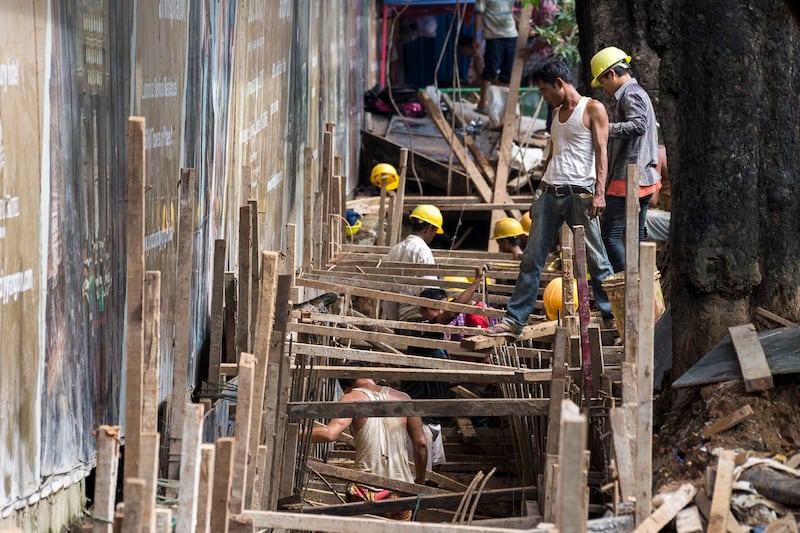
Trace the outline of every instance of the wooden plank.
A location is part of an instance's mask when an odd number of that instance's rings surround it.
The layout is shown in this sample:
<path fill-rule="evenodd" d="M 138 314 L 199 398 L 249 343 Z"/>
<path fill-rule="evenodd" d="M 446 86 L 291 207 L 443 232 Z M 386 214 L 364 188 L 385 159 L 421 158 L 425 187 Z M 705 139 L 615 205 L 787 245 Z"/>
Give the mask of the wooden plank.
<path fill-rule="evenodd" d="M 236 407 L 236 419 L 234 433 L 235 441 L 233 455 L 232 476 L 228 504 L 231 514 L 240 514 L 244 507 L 249 458 L 249 447 L 251 440 L 251 427 L 252 413 L 257 407 L 253 404 L 256 367 L 256 357 L 245 352 L 240 355 Z"/>
<path fill-rule="evenodd" d="M 636 529 L 633 533 L 657 533 L 664 527 L 687 505 L 692 501 L 698 490 L 692 485 L 687 483 L 683 485 L 675 492 L 653 513 L 646 518 Z"/>
<path fill-rule="evenodd" d="M 314 268 L 324 268 L 327 263 L 324 254 L 324 244 L 322 235 L 326 232 L 327 225 L 324 219 L 320 218 L 318 214 L 317 219 L 318 224 L 315 225 L 314 230 L 315 233 L 314 244 L 313 264 Z M 319 214 L 322 213 L 324 200 L 323 193 L 319 192 L 314 194 L 314 213 Z"/>
<path fill-rule="evenodd" d="M 722 451 L 718 460 L 717 471 L 708 523 L 708 533 L 725 533 L 727 528 L 727 521 L 730 510 L 730 501 L 732 490 L 734 462 L 735 458 L 735 452 L 730 450 Z"/>
<path fill-rule="evenodd" d="M 222 350 L 224 315 L 224 288 L 226 241 L 222 239 L 216 239 L 214 245 L 212 272 L 212 280 L 209 325 L 209 365 L 206 380 L 210 383 L 220 383 L 219 366 L 222 361 Z"/>
<path fill-rule="evenodd" d="M 231 479 L 234 456 L 233 452 L 234 442 L 233 438 L 224 437 L 217 440 L 215 447 L 215 452 L 210 525 L 210 531 L 217 533 L 227 533 L 228 520 L 230 513 L 228 503 L 229 490 L 231 485 Z"/>
<path fill-rule="evenodd" d="M 435 258 L 458 258 L 500 261 L 505 261 L 514 262 L 514 255 L 510 253 L 491 253 L 479 250 L 453 250 L 431 249 Z M 348 254 L 365 254 L 369 255 L 376 254 L 387 255 L 391 246 L 379 246 L 355 244 L 345 244 L 343 247 L 343 253 Z M 478 197 L 467 197 L 464 203 L 472 203 L 481 201 Z M 415 202 L 424 203 L 431 203 L 422 201 L 421 197 L 414 197 Z M 437 207 L 441 204 L 434 203 Z M 448 197 L 436 197 L 442 199 Z"/>
<path fill-rule="evenodd" d="M 322 222 L 320 229 L 320 242 L 323 255 L 320 258 L 319 266 L 326 265 L 329 258 L 328 251 L 329 234 L 327 230 L 328 220 L 328 215 L 331 211 L 331 181 L 333 174 L 333 133 L 334 125 L 328 122 L 325 133 L 323 131 L 322 156 L 320 172 L 320 178 L 322 190 L 322 200 L 321 211 L 314 211 Z"/>
<path fill-rule="evenodd" d="M 265 465 L 264 483 L 269 482 L 269 491 L 264 494 L 269 497 L 268 502 L 271 509 L 277 509 L 278 495 L 285 448 L 285 432 L 287 421 L 286 406 L 290 393 L 291 378 L 289 369 L 290 359 L 284 352 L 289 310 L 288 294 L 291 283 L 291 276 L 279 276 L 277 298 L 273 331 L 273 344 L 270 348 L 270 353 L 268 375 L 268 385 L 266 390 L 264 407 L 265 415 L 264 432 L 268 449 L 272 446 L 271 458 L 272 462 L 270 466 Z M 270 377 L 270 373 L 278 376 L 274 383 L 276 388 L 272 387 L 273 381 Z M 273 421 L 274 426 L 270 427 L 268 423 Z"/>
<path fill-rule="evenodd" d="M 213 444 L 201 444 L 200 449 L 200 466 L 197 498 L 196 533 L 211 533 L 210 525 L 213 483 L 213 477 L 215 465 L 215 448 Z"/>
<path fill-rule="evenodd" d="M 185 403 L 184 412 L 181 448 L 180 481 L 180 487 L 176 517 L 176 531 L 195 531 L 197 524 L 200 482 L 202 431 L 204 408 L 201 404 Z M 237 419 L 239 414 L 237 409 Z"/>
<path fill-rule="evenodd" d="M 251 495 L 251 500 L 250 507 L 254 509 L 262 509 L 263 507 L 262 499 L 263 479 L 264 472 L 267 459 L 267 445 L 259 445 L 256 454 L 256 466 L 253 481 L 253 487 Z"/>
<path fill-rule="evenodd" d="M 119 462 L 119 451 L 120 447 L 119 432 L 119 426 L 113 426 L 101 425 L 94 433 L 96 438 L 97 456 L 94 498 L 92 513 L 94 518 L 92 529 L 93 533 L 112 533 Z"/>
<path fill-rule="evenodd" d="M 253 520 L 250 518 L 239 516 L 232 516 L 229 520 L 229 527 L 228 531 L 231 533 L 251 533 L 255 531 Z"/>
<path fill-rule="evenodd" d="M 143 479 L 135 478 L 127 478 L 124 489 L 125 501 L 124 515 L 122 523 L 122 533 L 141 533 L 143 530 L 143 524 L 144 518 L 143 513 L 144 509 L 143 506 L 146 493 L 146 484 Z"/>
<path fill-rule="evenodd" d="M 786 327 L 796 327 L 800 324 L 793 322 L 784 318 L 761 307 L 755 307 L 755 313 L 760 316 L 769 320 L 779 325 Z"/>
<path fill-rule="evenodd" d="M 378 221 L 376 227 L 377 236 L 376 243 L 379 246 L 384 246 L 387 240 L 387 220 L 386 222 L 387 214 L 387 195 L 386 182 L 390 175 L 386 174 L 382 174 L 382 177 L 380 185 L 380 201 L 378 215 Z"/>
<path fill-rule="evenodd" d="M 652 444 L 653 404 L 652 400 L 654 360 L 655 288 L 656 253 L 656 244 L 651 242 L 640 243 L 640 268 L 638 330 L 639 347 L 637 351 L 637 392 L 638 396 L 637 439 L 637 447 L 635 468 L 637 484 L 636 511 L 636 523 L 640 524 L 650 516 L 652 497 Z"/>
<path fill-rule="evenodd" d="M 473 185 L 484 202 L 489 202 L 493 201 L 493 193 L 480 171 L 470 157 L 465 147 L 457 138 L 452 128 L 442 114 L 438 102 L 434 102 L 426 91 L 422 90 L 417 93 L 420 101 L 434 123 L 440 131 L 444 139 L 450 146 L 454 155 L 465 169 L 471 184 Z"/>
<path fill-rule="evenodd" d="M 499 156 L 491 201 L 498 203 L 506 202 L 509 196 L 507 190 L 511 159 L 512 145 L 518 134 L 519 124 L 516 114 L 523 68 L 526 56 L 523 52 L 527 45 L 532 5 L 527 5 L 522 8 L 518 18 L 518 34 L 514 59 L 508 89 L 508 95 L 503 120 L 503 128 L 500 140 Z M 497 221 L 506 216 L 506 210 L 493 210 L 489 227 L 493 228 Z M 489 240 L 489 251 L 497 251 L 497 241 Z M 522 213 L 512 211 L 511 216 L 518 219 Z"/>
<path fill-rule="evenodd" d="M 128 143 L 127 182 L 127 235 L 126 258 L 127 271 L 126 306 L 126 366 L 125 373 L 126 393 L 125 417 L 126 423 L 124 428 L 126 460 L 124 464 L 124 480 L 137 477 L 139 470 L 139 438 L 141 431 L 142 408 L 143 366 L 143 286 L 145 269 L 144 262 L 145 149 L 145 119 L 141 117 L 130 117 L 128 121 L 127 139 Z"/>
<path fill-rule="evenodd" d="M 253 392 L 253 404 L 255 408 L 252 413 L 251 424 L 256 430 L 250 432 L 249 450 L 257 450 L 259 445 L 262 441 L 262 423 L 265 385 L 267 378 L 267 365 L 272 335 L 272 328 L 276 296 L 276 289 L 279 257 L 278 253 L 264 251 L 262 255 L 261 277 L 259 287 L 260 311 L 254 341 L 254 354 L 257 360 L 255 368 L 256 376 Z M 252 481 L 255 476 L 256 461 L 249 461 L 245 480 L 249 480 L 245 492 L 245 505 L 248 506 L 252 491 Z"/>
<path fill-rule="evenodd" d="M 557 327 L 555 334 L 552 367 L 552 374 L 553 378 L 550 387 L 550 396 L 548 410 L 544 479 L 543 483 L 544 493 L 539 495 L 546 522 L 554 522 L 556 518 L 555 505 L 556 480 L 554 476 L 554 467 L 558 460 L 561 404 L 566 391 L 566 354 L 568 346 L 567 332 L 565 328 Z"/>
<path fill-rule="evenodd" d="M 402 481 L 386 477 L 376 474 L 333 465 L 317 461 L 310 460 L 307 464 L 308 468 L 324 476 L 332 476 L 340 479 L 362 483 L 372 486 L 390 490 L 397 491 L 408 494 L 441 494 L 446 492 L 437 488 Z"/>
<path fill-rule="evenodd" d="M 315 234 L 314 225 L 314 201 L 313 194 L 316 189 L 316 183 L 314 170 L 315 152 L 311 147 L 307 146 L 304 148 L 303 171 L 303 234 L 302 267 L 303 271 L 308 272 L 313 268 L 313 238 Z"/>
<path fill-rule="evenodd" d="M 737 355 L 747 393 L 773 388 L 773 380 L 771 371 L 767 362 L 765 353 L 752 324 L 748 324 L 728 328 Z"/>
<path fill-rule="evenodd" d="M 584 452 L 586 447 L 588 430 L 586 416 L 582 415 L 578 406 L 569 400 L 562 400 L 559 440 L 559 468 L 556 513 L 556 525 L 560 531 L 580 533 L 586 531 L 586 523 L 589 517 L 580 511 L 585 508 L 584 502 L 585 486 L 583 479 Z"/>
<path fill-rule="evenodd" d="M 520 336 L 514 341 L 537 340 L 541 340 L 550 337 L 555 333 L 557 321 L 548 321 L 543 323 L 525 326 Z M 489 349 L 497 345 L 508 343 L 508 338 L 498 337 L 493 337 L 482 335 L 467 337 L 461 340 L 461 346 L 467 350 L 478 351 Z"/>
<path fill-rule="evenodd" d="M 171 508 L 164 507 L 157 507 L 155 511 L 156 519 L 156 531 L 159 533 L 170 533 L 173 531 L 172 520 L 173 513 Z"/>
<path fill-rule="evenodd" d="M 142 517 L 141 521 L 142 533 L 148 533 L 155 532 L 156 528 L 156 517 L 155 508 L 157 492 L 158 478 L 160 435 L 156 432 L 146 432 L 142 431 L 140 438 L 140 478 L 146 482 L 141 504 L 141 511 Z"/>
<path fill-rule="evenodd" d="M 592 363 L 591 372 L 593 390 L 599 392 L 602 386 L 601 382 L 602 376 L 605 372 L 602 348 L 601 332 L 599 326 L 589 326 L 588 330 L 590 351 Z"/>
<path fill-rule="evenodd" d="M 635 503 L 636 494 L 636 483 L 631 447 L 632 436 L 630 429 L 632 421 L 626 407 L 609 409 L 609 418 L 611 423 L 613 443 L 618 475 L 619 488 L 623 502 L 627 504 Z"/>
<path fill-rule="evenodd" d="M 222 361 L 232 363 L 236 363 L 236 331 L 238 299 L 238 281 L 234 272 L 230 272 L 226 271 L 224 275 L 224 285 L 225 303 L 223 329 L 224 348 Z"/>
<path fill-rule="evenodd" d="M 575 256 L 574 260 L 575 274 L 577 281 L 579 328 L 580 361 L 583 372 L 582 386 L 583 400 L 582 406 L 588 407 L 596 389 L 593 386 L 593 380 L 592 357 L 589 338 L 590 313 L 589 290 L 587 279 L 587 265 L 585 231 L 583 226 L 578 225 L 573 228 Z M 567 292 L 571 292 L 571 285 L 567 288 Z"/>
<path fill-rule="evenodd" d="M 250 273 L 252 264 L 251 259 L 252 242 L 251 205 L 242 205 L 239 210 L 238 243 L 238 287 L 236 333 L 236 362 L 242 352 L 250 352 L 250 319 L 251 287 L 252 279 Z"/>
<path fill-rule="evenodd" d="M 535 373 L 539 381 L 549 381 L 551 377 L 551 370 L 545 370 L 539 373 L 535 370 L 495 370 L 491 371 L 477 370 L 452 370 L 405 368 L 389 368 L 338 366 L 314 366 L 314 373 L 321 378 L 336 378 L 343 377 L 356 378 L 370 375 L 375 381 L 386 380 L 391 382 L 400 381 L 439 381 L 451 383 L 473 382 L 486 383 L 518 383 L 533 382 L 533 378 L 526 378 L 526 374 Z"/>
<path fill-rule="evenodd" d="M 713 423 L 712 425 L 701 432 L 701 436 L 706 439 L 716 434 L 724 431 L 736 425 L 753 414 L 753 410 L 749 404 L 746 405 L 729 414 Z"/>
<path fill-rule="evenodd" d="M 502 398 L 482 399 L 426 400 L 355 402 L 288 402 L 287 407 L 289 419 L 296 420 L 307 418 L 318 419 L 329 418 L 372 417 L 439 416 L 455 417 L 462 416 L 508 416 L 512 415 L 529 416 L 539 416 L 546 413 L 549 400 L 545 399 L 519 398 L 506 399 Z"/>
<path fill-rule="evenodd" d="M 257 323 L 257 317 L 259 309 L 259 296 L 257 288 L 259 285 L 260 274 L 259 269 L 260 257 L 259 250 L 260 246 L 259 239 L 258 208 L 257 200 L 251 199 L 247 201 L 250 208 L 250 213 L 251 219 L 250 226 L 251 230 L 250 249 L 250 295 L 249 312 L 248 316 L 249 320 L 249 327 L 248 336 L 250 343 L 247 348 L 252 350 L 252 343 L 255 336 L 255 330 Z M 294 248 L 292 248 L 292 264 L 294 264 Z"/>
<path fill-rule="evenodd" d="M 143 363 L 142 412 L 142 432 L 156 432 L 158 428 L 158 409 L 159 399 L 158 394 L 160 358 L 161 320 L 160 310 L 161 296 L 161 271 L 147 271 L 145 274 L 143 294 L 144 301 L 143 324 Z"/>
<path fill-rule="evenodd" d="M 625 276 L 624 297 L 625 305 L 624 334 L 625 362 L 635 365 L 638 361 L 639 335 L 638 331 L 639 323 L 638 319 L 639 307 L 639 244 L 638 237 L 639 233 L 638 220 L 639 204 L 638 195 L 640 176 L 638 166 L 634 164 L 628 164 L 626 174 L 626 213 L 625 242 Z M 636 382 L 622 384 L 623 403 L 636 403 L 638 396 L 636 389 Z"/>
<path fill-rule="evenodd" d="M 294 481 L 295 467 L 297 460 L 297 454 L 299 435 L 299 424 L 295 423 L 288 423 L 286 429 L 283 462 L 280 479 L 280 485 L 278 489 L 278 498 L 288 497 L 294 493 Z"/>
<path fill-rule="evenodd" d="M 190 395 L 190 389 L 187 383 L 190 357 L 191 317 L 191 292 L 193 269 L 193 241 L 194 219 L 195 169 L 182 168 L 180 180 L 179 218 L 177 252 L 177 267 L 175 315 L 176 319 L 175 330 L 172 393 L 169 432 L 168 479 L 178 479 L 180 467 L 180 436 L 182 432 L 184 406 Z"/>
<path fill-rule="evenodd" d="M 679 511 L 675 518 L 675 525 L 676 533 L 704 533 L 700 516 L 697 506 L 691 505 Z"/>

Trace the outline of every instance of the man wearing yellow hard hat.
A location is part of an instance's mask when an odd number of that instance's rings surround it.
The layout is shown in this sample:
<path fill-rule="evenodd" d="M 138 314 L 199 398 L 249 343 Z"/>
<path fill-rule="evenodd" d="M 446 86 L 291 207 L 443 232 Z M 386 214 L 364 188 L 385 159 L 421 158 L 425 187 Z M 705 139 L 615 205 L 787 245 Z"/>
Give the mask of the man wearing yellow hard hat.
<path fill-rule="evenodd" d="M 659 159 L 658 150 L 657 123 L 652 103 L 646 91 L 631 74 L 630 65 L 631 57 L 617 47 L 607 47 L 596 53 L 591 61 L 593 87 L 603 87 L 605 93 L 615 98 L 616 105 L 609 124 L 608 155 L 608 183 L 606 193 L 606 207 L 602 224 L 603 238 L 609 259 L 615 272 L 625 270 L 625 253 L 623 235 L 625 227 L 626 181 L 627 165 L 636 164 L 639 170 L 639 240 L 645 240 L 645 224 L 649 201 L 657 189 L 660 178 L 657 168 Z"/>
<path fill-rule="evenodd" d="M 435 264 L 433 254 L 429 246 L 437 234 L 443 234 L 443 217 L 440 211 L 436 206 L 428 204 L 421 204 L 414 208 L 409 217 L 411 232 L 404 240 L 397 243 L 388 252 L 387 260 L 391 262 L 400 262 L 424 264 Z M 414 320 L 419 319 L 418 306 L 387 301 L 383 301 L 382 304 L 386 320 Z M 436 276 L 425 276 L 436 281 Z M 413 294 L 413 290 L 409 294 Z"/>
<path fill-rule="evenodd" d="M 516 257 L 521 257 L 523 250 L 520 242 L 520 238 L 524 233 L 522 224 L 517 220 L 513 218 L 504 218 L 496 221 L 493 232 L 492 239 L 497 241 L 498 245 L 499 251 L 503 253 L 512 253 Z"/>

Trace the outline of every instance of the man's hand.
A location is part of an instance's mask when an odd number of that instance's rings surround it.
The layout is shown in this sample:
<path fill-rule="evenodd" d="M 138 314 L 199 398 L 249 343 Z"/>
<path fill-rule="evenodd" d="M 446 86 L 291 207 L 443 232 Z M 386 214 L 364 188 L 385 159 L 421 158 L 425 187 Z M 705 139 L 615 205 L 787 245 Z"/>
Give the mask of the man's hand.
<path fill-rule="evenodd" d="M 591 206 L 588 210 L 589 217 L 594 218 L 600 216 L 603 212 L 605 208 L 606 204 L 604 191 L 599 193 L 598 195 L 597 191 L 593 197 Z"/>

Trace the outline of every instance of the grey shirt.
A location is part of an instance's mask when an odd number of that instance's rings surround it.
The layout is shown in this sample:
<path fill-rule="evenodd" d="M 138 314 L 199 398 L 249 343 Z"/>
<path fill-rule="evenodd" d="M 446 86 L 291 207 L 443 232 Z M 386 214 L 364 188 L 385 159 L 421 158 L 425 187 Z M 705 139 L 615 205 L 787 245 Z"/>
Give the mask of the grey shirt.
<path fill-rule="evenodd" d="M 635 79 L 631 78 L 618 89 L 615 94 L 617 102 L 609 128 L 608 160 L 609 164 L 608 173 L 608 180 L 625 180 L 627 164 L 638 164 L 640 171 L 640 186 L 654 185 L 661 178 L 656 171 L 658 155 L 657 123 L 652 103 L 648 95 Z"/>
<path fill-rule="evenodd" d="M 475 0 L 475 12 L 483 14 L 484 20 L 484 39 L 513 38 L 517 38 L 517 31 L 513 15 L 514 0 Z"/>

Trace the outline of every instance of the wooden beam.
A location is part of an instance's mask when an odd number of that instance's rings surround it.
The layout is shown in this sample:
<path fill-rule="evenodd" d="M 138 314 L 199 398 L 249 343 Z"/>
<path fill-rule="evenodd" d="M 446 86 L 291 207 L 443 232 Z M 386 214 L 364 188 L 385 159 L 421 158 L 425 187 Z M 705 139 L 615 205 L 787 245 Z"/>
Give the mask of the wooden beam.
<path fill-rule="evenodd" d="M 632 422 L 628 407 L 616 407 L 609 411 L 617 470 L 620 493 L 625 504 L 631 504 L 635 502 L 636 494 L 636 481 L 631 447 L 632 433 L 631 428 Z"/>
<path fill-rule="evenodd" d="M 97 456 L 94 499 L 92 514 L 95 518 L 92 529 L 93 533 L 112 533 L 115 507 L 115 501 L 119 463 L 119 451 L 120 447 L 119 432 L 119 426 L 113 426 L 101 425 L 94 433 L 96 438 L 97 446 Z"/>
<path fill-rule="evenodd" d="M 213 444 L 201 444 L 200 449 L 200 465 L 197 498 L 196 533 L 211 533 L 210 528 L 214 468 L 215 462 L 215 448 Z"/>
<path fill-rule="evenodd" d="M 126 369 L 125 376 L 126 396 L 124 437 L 126 458 L 123 479 L 137 478 L 139 470 L 139 437 L 141 432 L 143 371 L 143 287 L 145 268 L 144 254 L 145 158 L 145 119 L 141 117 L 130 117 L 128 121 L 127 139 L 128 143 L 127 178 L 127 236 L 126 259 L 127 270 L 126 309 Z M 126 497 L 128 483 L 124 483 Z"/>
<path fill-rule="evenodd" d="M 125 502 L 124 515 L 122 523 L 122 533 L 139 533 L 143 531 L 143 524 L 144 520 L 143 511 L 144 498 L 146 497 L 146 484 L 144 480 L 137 478 L 128 478 L 125 483 L 124 491 L 125 497 Z"/>
<path fill-rule="evenodd" d="M 303 172 L 303 244 L 302 267 L 303 271 L 310 271 L 313 267 L 314 219 L 314 206 L 313 194 L 316 189 L 315 176 L 314 172 L 315 150 L 308 146 L 304 147 Z"/>
<path fill-rule="evenodd" d="M 580 413 L 579 407 L 570 400 L 562 400 L 559 440 L 559 467 L 556 514 L 556 524 L 559 531 L 579 533 L 585 532 L 588 518 L 581 510 L 587 510 L 584 501 L 585 487 L 583 469 L 588 430 L 586 416 Z"/>
<path fill-rule="evenodd" d="M 220 378 L 219 368 L 222 361 L 222 350 L 224 315 L 224 286 L 226 243 L 225 239 L 216 239 L 214 245 L 212 272 L 212 280 L 209 325 L 209 363 L 207 377 L 208 383 L 220 383 Z"/>
<path fill-rule="evenodd" d="M 390 218 L 388 246 L 392 246 L 401 240 L 403 223 L 404 219 L 403 212 L 405 189 L 407 177 L 408 148 L 402 147 L 399 151 L 399 175 L 400 179 L 395 195 L 393 205 L 390 201 Z"/>
<path fill-rule="evenodd" d="M 201 462 L 202 426 L 203 426 L 204 408 L 201 404 L 187 403 L 184 406 L 184 422 L 181 446 L 180 487 L 176 520 L 176 530 L 195 531 L 197 523 Z"/>
<path fill-rule="evenodd" d="M 358 367 L 346 366 L 315 366 L 313 370 L 319 378 L 336 378 L 340 377 L 355 378 L 369 376 L 374 380 L 401 381 L 436 381 L 452 383 L 472 382 L 487 383 L 517 383 L 534 382 L 534 378 L 527 378 L 526 374 L 531 373 L 537 377 L 536 382 L 550 381 L 551 371 L 547 368 L 539 373 L 535 370 L 496 370 L 492 371 L 476 370 L 452 370 L 405 368 Z"/>
<path fill-rule="evenodd" d="M 142 431 L 140 438 L 140 479 L 145 480 L 145 487 L 141 503 L 141 511 L 142 517 L 141 521 L 143 533 L 155 533 L 156 523 L 156 515 L 155 511 L 156 499 L 157 494 L 160 438 L 159 433 L 155 432 L 146 432 Z"/>
<path fill-rule="evenodd" d="M 706 439 L 716 434 L 724 431 L 736 425 L 753 414 L 753 410 L 749 404 L 746 405 L 729 414 L 713 423 L 712 425 L 701 432 L 701 436 Z"/>
<path fill-rule="evenodd" d="M 490 398 L 485 399 L 425 400 L 395 401 L 347 402 L 289 402 L 287 406 L 289 418 L 295 420 L 307 418 L 317 419 L 328 418 L 371 417 L 442 416 L 454 417 L 461 416 L 538 416 L 546 414 L 548 399 Z"/>
<path fill-rule="evenodd" d="M 796 327 L 800 324 L 793 322 L 784 318 L 761 307 L 755 307 L 755 313 L 760 316 L 777 324 L 784 327 Z"/>
<path fill-rule="evenodd" d="M 161 295 L 161 272 L 157 271 L 145 271 L 144 290 L 143 335 L 143 363 L 142 412 L 142 419 L 141 426 L 142 432 L 156 432 L 158 428 L 158 418 L 160 363 L 161 317 L 160 313 Z"/>
<path fill-rule="evenodd" d="M 224 275 L 224 293 L 225 297 L 223 331 L 224 347 L 222 362 L 235 363 L 237 358 L 236 351 L 236 335 L 238 288 L 238 281 L 234 272 L 226 271 Z"/>
<path fill-rule="evenodd" d="M 233 452 L 234 442 L 233 438 L 224 437 L 217 440 L 215 447 L 215 452 L 210 525 L 210 531 L 217 533 L 227 533 L 230 513 L 228 502 L 234 456 Z"/>
<path fill-rule="evenodd" d="M 253 402 L 257 361 L 254 355 L 245 352 L 240 355 L 236 405 L 236 419 L 234 433 L 235 440 L 233 455 L 232 477 L 228 505 L 232 515 L 240 514 L 244 507 L 246 488 L 248 487 L 247 478 L 250 450 L 252 413 L 259 408 Z"/>
<path fill-rule="evenodd" d="M 553 378 L 550 387 L 550 396 L 548 410 L 544 479 L 543 483 L 544 494 L 539 494 L 545 520 L 553 523 L 556 519 L 555 506 L 556 480 L 554 476 L 554 467 L 558 461 L 561 408 L 561 404 L 566 392 L 566 358 L 568 346 L 567 332 L 565 328 L 557 327 L 555 334 L 552 365 L 552 374 Z"/>
<path fill-rule="evenodd" d="M 739 363 L 746 391 L 751 392 L 765 390 L 773 388 L 773 380 L 771 371 L 767 362 L 765 353 L 752 324 L 748 324 L 728 328 Z"/>
<path fill-rule="evenodd" d="M 419 99 L 428 114 L 442 134 L 443 138 L 450 146 L 453 153 L 465 169 L 470 182 L 474 186 L 484 202 L 492 202 L 492 191 L 480 171 L 470 157 L 465 147 L 457 138 L 451 126 L 445 119 L 437 102 L 433 102 L 429 94 L 424 90 L 419 90 L 418 95 Z"/>
<path fill-rule="evenodd" d="M 676 533 L 704 533 L 704 532 L 698 508 L 694 505 L 691 505 L 679 511 L 675 518 L 675 525 Z"/>
<path fill-rule="evenodd" d="M 509 253 L 491 253 L 479 250 L 453 250 L 431 249 L 434 258 L 457 257 L 469 259 L 504 261 L 515 262 L 513 254 Z M 390 246 L 380 246 L 353 244 L 347 244 L 343 246 L 343 253 L 362 254 L 380 254 L 384 255 L 388 254 Z M 480 201 L 479 198 L 468 197 L 465 203 L 472 203 Z M 440 204 L 434 203 L 438 208 Z M 420 201 L 420 203 L 429 203 L 425 202 Z"/>
<path fill-rule="evenodd" d="M 540 340 L 550 337 L 555 333 L 557 321 L 549 321 L 538 324 L 530 325 L 524 327 L 522 333 L 516 341 L 533 340 Z M 466 349 L 476 351 L 489 349 L 495 346 L 507 343 L 509 339 L 501 337 L 493 337 L 482 335 L 478 335 L 462 339 L 461 346 Z"/>
<path fill-rule="evenodd" d="M 239 207 L 238 244 L 238 287 L 236 333 L 236 361 L 238 362 L 239 357 L 242 352 L 250 352 L 250 311 L 252 283 L 251 271 L 252 263 L 251 259 L 252 247 L 252 219 L 251 214 L 252 206 L 244 205 Z"/>
<path fill-rule="evenodd" d="M 155 511 L 156 521 L 156 531 L 159 533 L 171 533 L 173 530 L 173 512 L 171 508 L 163 507 L 156 507 Z"/>
<path fill-rule="evenodd" d="M 361 471 L 311 460 L 307 464 L 308 468 L 324 476 L 332 476 L 340 479 L 362 483 L 372 486 L 390 490 L 397 491 L 408 494 L 440 494 L 445 492 L 445 491 L 432 487 L 402 481 L 386 477 L 369 472 Z"/>
<path fill-rule="evenodd" d="M 714 488 L 708 524 L 708 533 L 726 533 L 728 515 L 730 511 L 730 500 L 732 491 L 734 462 L 735 460 L 735 452 L 731 450 L 723 450 L 720 455 L 718 460 L 717 473 Z"/>
<path fill-rule="evenodd" d="M 675 492 L 653 513 L 646 518 L 636 529 L 633 533 L 657 533 L 671 521 L 685 507 L 693 500 L 697 490 L 692 484 L 687 483 L 683 485 Z"/>
<path fill-rule="evenodd" d="M 294 487 L 295 467 L 297 462 L 299 433 L 299 423 L 288 423 L 286 426 L 286 432 L 283 459 L 283 463 L 281 467 L 280 482 L 277 492 L 277 497 L 280 498 L 291 496 L 294 492 Z"/>
<path fill-rule="evenodd" d="M 639 225 L 638 221 L 639 203 L 639 197 L 638 193 L 640 177 L 638 166 L 630 163 L 627 167 L 626 182 L 626 188 L 625 267 L 625 277 L 624 296 L 625 306 L 624 329 L 619 332 L 624 341 L 625 353 L 625 363 L 636 364 L 638 360 L 639 336 L 638 330 L 639 298 Z M 623 403 L 636 403 L 638 396 L 636 389 L 636 382 L 623 384 Z"/>
<path fill-rule="evenodd" d="M 257 323 L 257 317 L 259 309 L 259 296 L 257 288 L 259 284 L 260 275 L 259 268 L 260 257 L 259 253 L 258 206 L 257 200 L 249 198 L 248 203 L 250 207 L 250 247 L 249 252 L 250 266 L 249 270 L 250 278 L 250 302 L 248 306 L 249 311 L 248 313 L 249 323 L 248 338 L 249 340 L 248 349 L 252 349 L 252 343 L 255 336 L 255 330 Z M 294 264 L 294 248 L 292 248 L 291 257 L 292 264 Z"/>

